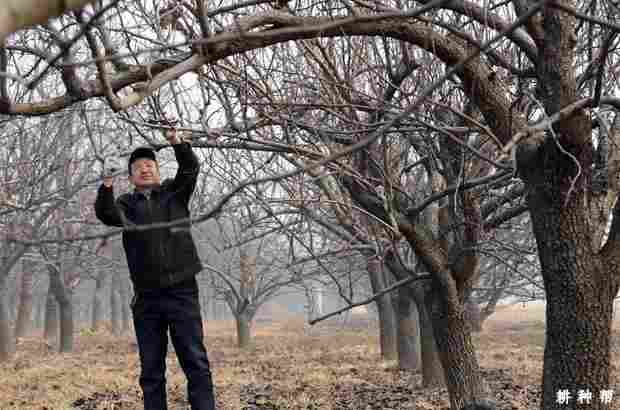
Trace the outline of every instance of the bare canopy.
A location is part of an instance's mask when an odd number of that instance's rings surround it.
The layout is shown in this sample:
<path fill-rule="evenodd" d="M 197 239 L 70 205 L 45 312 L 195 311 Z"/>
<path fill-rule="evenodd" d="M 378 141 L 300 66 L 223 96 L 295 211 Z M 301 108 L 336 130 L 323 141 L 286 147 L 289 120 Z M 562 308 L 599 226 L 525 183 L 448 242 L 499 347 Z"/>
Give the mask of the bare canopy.
<path fill-rule="evenodd" d="M 38 24 L 43 23 L 52 17 L 58 16 L 69 10 L 77 9 L 91 2 L 88 0 L 3 0 L 4 5 L 0 9 L 0 41 L 4 41 L 7 36 L 18 30 Z"/>

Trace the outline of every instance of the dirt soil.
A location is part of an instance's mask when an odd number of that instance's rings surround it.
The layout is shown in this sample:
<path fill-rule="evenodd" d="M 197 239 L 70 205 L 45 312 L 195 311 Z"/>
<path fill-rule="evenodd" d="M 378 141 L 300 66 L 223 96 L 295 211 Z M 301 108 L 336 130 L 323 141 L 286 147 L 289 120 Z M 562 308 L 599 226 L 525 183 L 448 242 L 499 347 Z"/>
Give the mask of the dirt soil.
<path fill-rule="evenodd" d="M 235 346 L 234 324 L 230 322 L 206 322 L 207 345 L 216 387 L 218 410 L 317 409 L 336 410 L 393 409 L 441 410 L 450 409 L 446 389 L 423 389 L 420 372 L 399 371 L 395 362 L 382 360 L 379 353 L 376 323 L 361 317 L 344 323 L 337 319 L 308 328 L 300 319 L 272 322 L 262 321 L 253 328 L 254 340 L 253 346 L 242 351 Z M 80 409 L 84 410 L 119 409 L 135 410 L 142 409 L 141 394 L 138 384 L 139 369 L 136 345 L 132 336 L 114 337 L 105 331 L 95 333 L 84 331 L 77 336 L 74 353 L 58 354 L 38 336 L 19 340 L 15 357 L 0 366 L 0 410 L 46 409 L 51 410 Z M 480 365 L 490 394 L 497 402 L 500 410 L 539 409 L 540 384 L 544 343 L 544 306 L 532 305 L 524 307 L 520 305 L 502 308 L 488 320 L 482 333 L 474 336 Z M 170 410 L 189 409 L 185 397 L 185 380 L 172 350 L 168 359 L 168 397 Z M 609 409 L 620 409 L 620 326 L 615 326 L 612 356 L 612 387 L 617 394 Z"/>

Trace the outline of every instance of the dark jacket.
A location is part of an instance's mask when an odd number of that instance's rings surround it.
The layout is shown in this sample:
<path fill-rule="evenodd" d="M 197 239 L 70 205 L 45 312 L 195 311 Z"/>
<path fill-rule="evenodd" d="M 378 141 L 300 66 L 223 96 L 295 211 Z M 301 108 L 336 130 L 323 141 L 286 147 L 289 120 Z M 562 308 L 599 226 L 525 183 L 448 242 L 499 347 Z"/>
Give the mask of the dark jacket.
<path fill-rule="evenodd" d="M 112 187 L 108 188 L 103 185 L 99 188 L 95 206 L 96 215 L 105 225 L 121 227 L 166 222 L 189 218 L 188 203 L 195 188 L 200 165 L 189 144 L 184 142 L 173 146 L 179 167 L 174 180 L 169 179 L 153 189 L 149 200 L 144 194 L 137 192 L 123 194 L 115 201 Z M 137 290 L 167 287 L 186 281 L 194 277 L 202 268 L 190 230 L 190 222 L 184 222 L 173 227 L 152 229 L 141 231 L 124 231 L 122 238 L 131 278 Z"/>

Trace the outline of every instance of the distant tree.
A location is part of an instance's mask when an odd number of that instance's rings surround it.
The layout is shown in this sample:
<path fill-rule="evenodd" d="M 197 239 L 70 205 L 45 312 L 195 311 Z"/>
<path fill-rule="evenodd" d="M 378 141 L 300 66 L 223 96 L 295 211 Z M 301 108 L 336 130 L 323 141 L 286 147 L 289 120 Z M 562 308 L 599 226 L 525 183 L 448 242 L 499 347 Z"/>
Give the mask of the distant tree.
<path fill-rule="evenodd" d="M 547 303 L 542 409 L 560 409 L 555 393 L 562 388 L 574 394 L 585 385 L 594 393 L 610 386 L 610 339 L 613 300 L 618 291 L 620 213 L 617 150 L 608 149 L 618 143 L 617 53 L 618 7 L 614 2 L 533 2 L 517 0 L 482 5 L 464 0 L 437 3 L 424 0 L 375 2 L 298 2 L 289 9 L 251 2 L 234 3 L 211 10 L 201 1 L 189 4 L 167 21 L 160 7 L 147 8 L 137 2 L 100 2 L 75 14 L 63 16 L 44 28 L 25 31 L 9 38 L 1 54 L 0 112 L 7 115 L 45 115 L 100 96 L 117 113 L 132 107 L 156 106 L 153 94 L 192 75 L 201 86 L 213 79 L 213 86 L 198 89 L 204 102 L 216 96 L 231 103 L 215 110 L 175 100 L 177 111 L 191 111 L 204 129 L 196 130 L 196 147 L 288 153 L 330 166 L 357 205 L 413 250 L 431 277 L 429 308 L 453 410 L 474 405 L 485 396 L 465 312 L 466 296 L 480 273 L 477 247 L 484 241 L 486 225 L 499 225 L 495 212 L 510 217 L 510 186 L 500 204 L 485 212 L 485 188 L 517 176 L 522 182 L 536 242 Z M 420 205 L 407 195 L 418 188 L 394 183 L 388 148 L 403 143 L 397 152 L 428 154 L 427 182 L 440 179 L 428 203 L 441 199 L 446 225 L 453 225 L 448 238 L 419 221 Z M 300 80 L 291 72 L 271 66 L 268 78 L 255 79 L 250 62 L 259 55 L 253 50 L 270 48 L 261 61 L 267 68 L 270 58 L 319 37 L 325 43 L 342 41 L 349 53 L 333 52 L 327 47 L 303 50 L 321 56 L 320 70 L 330 76 L 327 82 L 306 70 Z M 431 80 L 426 88 L 393 87 L 400 99 L 388 100 L 375 90 L 394 82 L 401 59 L 412 49 L 425 56 L 423 74 Z M 302 150 L 285 130 L 287 124 L 333 146 L 324 156 Z M 398 161 L 398 171 L 405 174 L 422 158 L 404 154 Z M 42 20 L 27 18 L 14 21 L 2 13 L 9 31 Z M 599 410 L 604 404 L 598 400 L 584 405 L 573 400 L 568 407 Z M 384 58 L 384 64 L 372 65 L 358 57 L 362 54 Z M 263 127 L 277 128 L 273 140 L 263 140 Z M 4 267 L 18 254 L 3 247 Z M 45 2 L 41 8 L 46 18 L 56 3 Z M 351 79 L 371 77 L 364 89 Z M 225 73 L 237 73 L 242 81 L 229 81 Z M 52 83 L 63 84 L 52 93 L 45 87 Z M 274 167 L 283 177 L 291 169 Z M 400 257 L 398 246 L 393 246 L 394 257 Z M 369 47 L 349 47 L 357 41 Z M 464 118 L 465 130 L 454 117 Z M 604 226 L 612 219 L 608 235 Z M 24 1 L 26 11 L 34 2 Z"/>
<path fill-rule="evenodd" d="M 17 316 L 15 326 L 15 338 L 18 338 L 28 336 L 34 329 L 32 318 L 34 302 L 33 299 L 33 291 L 35 271 L 38 265 L 32 259 L 24 255 L 22 259 L 21 272 L 18 288 L 19 296 L 19 302 L 17 310 Z"/>
<path fill-rule="evenodd" d="M 202 254 L 206 261 L 207 271 L 211 277 L 211 285 L 226 303 L 236 321 L 238 346 L 242 348 L 248 347 L 252 341 L 251 330 L 253 320 L 259 308 L 289 286 L 297 282 L 302 278 L 291 277 L 287 272 L 283 249 L 282 236 L 274 235 L 261 235 L 260 232 L 243 231 L 234 216 L 227 218 L 222 216 L 218 224 L 208 224 L 212 227 L 206 232 L 201 242 Z"/>

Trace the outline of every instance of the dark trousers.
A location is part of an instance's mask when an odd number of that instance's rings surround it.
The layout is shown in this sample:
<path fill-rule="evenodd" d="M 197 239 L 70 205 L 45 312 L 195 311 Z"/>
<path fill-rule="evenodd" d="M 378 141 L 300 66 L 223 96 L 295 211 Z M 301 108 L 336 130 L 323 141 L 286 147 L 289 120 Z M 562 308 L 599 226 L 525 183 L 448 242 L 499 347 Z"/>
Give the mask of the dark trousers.
<path fill-rule="evenodd" d="M 132 306 L 134 325 L 138 344 L 141 366 L 140 386 L 143 392 L 145 410 L 167 410 L 165 373 L 168 342 L 167 331 L 169 333 L 181 367 L 187 379 L 188 399 L 192 410 L 215 410 L 215 406 L 212 379 L 206 349 L 203 343 L 203 328 L 197 286 L 175 286 L 169 288 L 137 291 Z"/>

